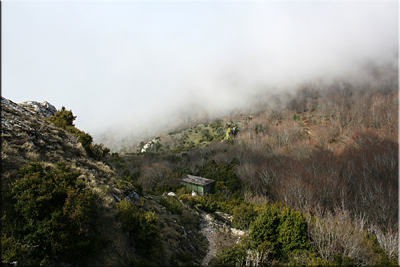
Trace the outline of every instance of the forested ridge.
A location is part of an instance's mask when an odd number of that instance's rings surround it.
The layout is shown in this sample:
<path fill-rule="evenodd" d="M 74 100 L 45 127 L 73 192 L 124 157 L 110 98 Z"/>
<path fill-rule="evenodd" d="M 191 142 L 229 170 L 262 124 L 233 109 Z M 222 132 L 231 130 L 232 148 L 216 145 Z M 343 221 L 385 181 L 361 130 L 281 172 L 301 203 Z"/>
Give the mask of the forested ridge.
<path fill-rule="evenodd" d="M 250 108 L 235 111 L 229 116 L 195 118 L 197 122 L 139 143 L 128 153 L 112 152 L 104 144 L 95 144 L 91 135 L 75 128 L 73 112 L 63 108 L 48 119 L 27 108 L 2 98 L 2 264 L 56 266 L 85 266 L 200 265 L 211 247 L 204 234 L 200 220 L 205 213 L 221 226 L 215 228 L 215 255 L 208 264 L 218 266 L 322 265 L 327 266 L 396 266 L 398 261 L 398 81 L 397 66 L 372 67 L 365 78 L 344 77 L 328 81 L 310 82 L 298 85 L 293 94 L 260 94 Z M 181 185 L 179 179 L 188 174 L 216 180 L 212 194 L 193 196 L 191 190 Z M 243 236 L 237 237 L 237 229 L 242 230 Z"/>

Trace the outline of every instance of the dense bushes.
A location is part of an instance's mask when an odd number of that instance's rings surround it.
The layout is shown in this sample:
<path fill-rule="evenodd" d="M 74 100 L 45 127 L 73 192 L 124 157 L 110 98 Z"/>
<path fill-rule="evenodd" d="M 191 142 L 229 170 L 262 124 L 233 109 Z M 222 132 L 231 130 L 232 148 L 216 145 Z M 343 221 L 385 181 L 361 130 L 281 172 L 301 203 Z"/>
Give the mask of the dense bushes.
<path fill-rule="evenodd" d="M 245 261 L 247 257 L 247 253 L 245 248 L 243 245 L 239 244 L 234 244 L 233 246 L 228 248 L 217 254 L 217 255 L 212 263 L 212 265 L 217 266 L 243 266 L 245 265 Z"/>
<path fill-rule="evenodd" d="M 174 197 L 168 196 L 169 197 L 161 198 L 160 200 L 160 204 L 164 206 L 166 209 L 168 211 L 175 214 L 182 214 L 182 210 L 183 210 L 181 203 L 176 199 Z"/>
<path fill-rule="evenodd" d="M 200 176 L 217 181 L 223 181 L 224 183 L 231 192 L 236 192 L 239 188 L 239 181 L 235 173 L 235 166 L 236 168 L 235 162 L 228 163 L 224 162 L 219 162 L 218 164 L 215 160 L 210 160 L 204 164 L 202 171 L 200 172 Z"/>
<path fill-rule="evenodd" d="M 206 194 L 206 196 L 192 196 L 189 194 L 184 194 L 179 197 L 179 200 L 182 200 L 184 203 L 189 205 L 193 207 L 196 205 L 201 209 L 205 211 L 211 212 L 215 212 L 217 210 L 218 206 L 217 202 L 214 199 L 213 195 L 209 194 Z"/>
<path fill-rule="evenodd" d="M 259 213 L 257 209 L 256 205 L 244 202 L 243 204 L 235 207 L 233 211 L 233 213 L 232 226 L 236 228 L 244 230 L 249 228 L 251 223 L 255 221 Z"/>
<path fill-rule="evenodd" d="M 73 116 L 73 114 L 71 110 L 66 110 L 64 106 L 63 106 L 61 110 L 57 111 L 50 119 L 50 121 L 54 123 L 55 125 L 64 129 L 68 126 L 74 126 L 73 122 L 76 118 L 76 116 Z"/>
<path fill-rule="evenodd" d="M 158 255 L 160 248 L 159 237 L 160 239 L 160 230 L 158 224 L 158 219 L 154 212 L 144 212 L 137 207 L 133 205 L 127 200 L 121 200 L 116 206 L 118 213 L 118 219 L 122 225 L 122 230 L 129 233 L 133 238 L 135 242 L 135 246 L 139 252 L 148 257 Z"/>
<path fill-rule="evenodd" d="M 63 162 L 57 163 L 57 168 L 46 171 L 39 162 L 34 162 L 22 168 L 20 172 L 23 177 L 13 182 L 6 197 L 12 208 L 4 225 L 8 238 L 2 233 L 2 244 L 6 245 L 9 249 L 3 252 L 2 258 L 6 257 L 9 261 L 16 260 L 19 264 L 42 265 L 47 265 L 53 256 L 60 256 L 66 261 L 74 261 L 96 249 L 97 242 L 90 234 L 90 213 L 94 207 L 97 196 L 82 182 L 76 178 L 81 174 L 77 171 L 72 172 Z M 26 253 L 26 262 L 20 257 Z M 14 239 L 14 245 L 6 244 Z"/>
<path fill-rule="evenodd" d="M 299 250 L 306 250 L 311 247 L 307 235 L 307 223 L 301 212 L 291 210 L 287 207 L 281 206 L 279 203 L 274 205 L 266 205 L 264 210 L 252 225 L 251 228 L 250 236 L 254 242 L 254 247 L 269 255 L 273 258 L 278 258 L 285 259 L 292 252 Z"/>

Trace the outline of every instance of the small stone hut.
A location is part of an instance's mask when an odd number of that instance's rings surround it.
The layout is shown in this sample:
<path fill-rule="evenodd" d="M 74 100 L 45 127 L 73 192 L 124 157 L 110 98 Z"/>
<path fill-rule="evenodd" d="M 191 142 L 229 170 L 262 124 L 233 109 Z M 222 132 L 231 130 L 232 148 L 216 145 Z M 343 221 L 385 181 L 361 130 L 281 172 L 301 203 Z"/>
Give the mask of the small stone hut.
<path fill-rule="evenodd" d="M 182 184 L 191 189 L 195 192 L 197 193 L 197 195 L 203 196 L 206 194 L 212 193 L 211 192 L 215 182 L 215 180 L 205 178 L 197 176 L 189 175 L 187 175 L 180 179 L 181 183 Z"/>

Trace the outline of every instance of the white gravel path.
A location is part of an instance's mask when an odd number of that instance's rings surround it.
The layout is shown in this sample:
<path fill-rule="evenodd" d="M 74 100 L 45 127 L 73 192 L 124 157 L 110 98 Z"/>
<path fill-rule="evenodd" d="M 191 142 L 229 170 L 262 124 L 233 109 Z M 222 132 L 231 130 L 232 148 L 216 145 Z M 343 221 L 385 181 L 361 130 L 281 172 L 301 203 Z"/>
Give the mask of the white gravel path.
<path fill-rule="evenodd" d="M 201 266 L 208 266 L 209 263 L 212 258 L 216 256 L 216 243 L 215 238 L 216 238 L 214 225 L 213 224 L 213 220 L 211 216 L 205 212 L 204 211 L 200 211 L 200 219 L 201 233 L 206 236 L 206 237 L 209 242 L 209 246 L 208 251 L 202 262 Z"/>

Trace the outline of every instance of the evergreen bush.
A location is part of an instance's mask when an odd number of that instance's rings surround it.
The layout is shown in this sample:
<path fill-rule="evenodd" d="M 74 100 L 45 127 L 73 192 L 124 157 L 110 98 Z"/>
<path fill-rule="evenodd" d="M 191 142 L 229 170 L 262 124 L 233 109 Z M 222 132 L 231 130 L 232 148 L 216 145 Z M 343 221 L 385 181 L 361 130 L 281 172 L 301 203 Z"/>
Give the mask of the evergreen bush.
<path fill-rule="evenodd" d="M 27 252 L 27 258 L 25 264 L 32 265 L 47 265 L 54 256 L 60 256 L 66 261 L 73 261 L 94 251 L 97 246 L 96 240 L 89 235 L 91 212 L 94 207 L 97 195 L 82 182 L 77 180 L 80 173 L 72 170 L 63 162 L 59 162 L 56 169 L 45 170 L 39 162 L 33 162 L 19 170 L 23 177 L 13 182 L 7 196 L 8 201 L 14 206 L 9 215 L 12 222 L 7 227 L 18 242 L 29 248 Z M 17 249 L 22 252 L 23 246 Z M 20 252 L 12 252 L 16 255 Z"/>
<path fill-rule="evenodd" d="M 264 205 L 265 209 L 251 226 L 250 236 L 254 242 L 256 248 L 258 248 L 265 253 L 268 252 L 273 258 L 280 259 L 286 259 L 290 253 L 300 250 L 307 250 L 311 248 L 307 235 L 307 223 L 302 213 L 294 210 L 290 210 L 289 208 L 278 203 L 274 205 Z"/>
<path fill-rule="evenodd" d="M 116 206 L 118 213 L 118 219 L 121 223 L 123 231 L 128 233 L 133 236 L 137 248 L 140 253 L 148 257 L 158 255 L 160 248 L 159 237 L 160 239 L 160 230 L 158 224 L 158 219 L 154 212 L 144 212 L 137 207 L 131 204 L 130 201 L 124 199 L 117 203 Z"/>
<path fill-rule="evenodd" d="M 247 255 L 246 249 L 241 245 L 240 244 L 236 244 L 231 247 L 223 250 L 222 252 L 218 253 L 213 263 L 213 265 L 218 266 L 245 266 L 245 262 Z"/>
<path fill-rule="evenodd" d="M 182 214 L 182 210 L 183 210 L 181 203 L 173 197 L 169 196 L 168 197 L 162 198 L 160 200 L 160 204 L 164 206 L 168 212 L 169 211 L 175 214 Z"/>
<path fill-rule="evenodd" d="M 59 109 L 51 118 L 50 116 L 50 121 L 54 123 L 55 125 L 64 129 L 68 126 L 74 126 L 73 122 L 76 118 L 76 116 L 73 116 L 73 114 L 71 110 L 67 111 L 63 105 L 60 111 Z"/>
<path fill-rule="evenodd" d="M 257 217 L 258 213 L 254 208 L 254 205 L 250 204 L 241 204 L 243 205 L 236 206 L 233 211 L 233 213 L 232 226 L 236 228 L 244 230 L 249 228 L 251 223 L 254 222 Z"/>

